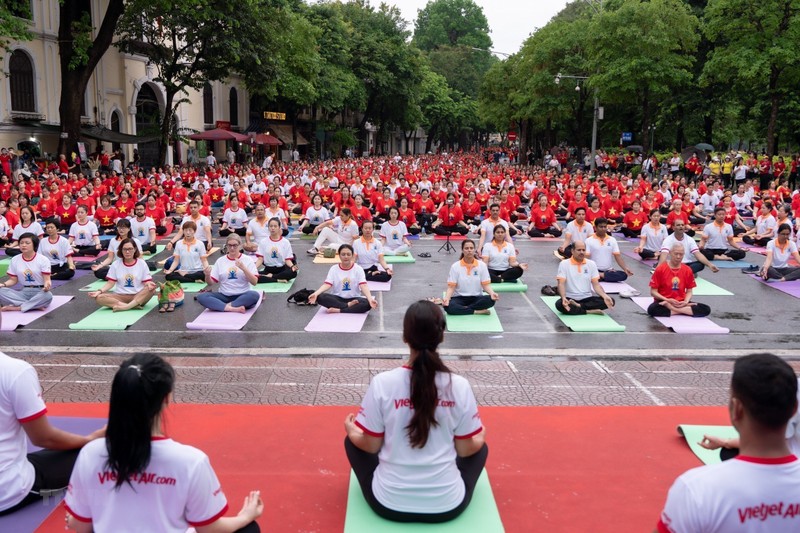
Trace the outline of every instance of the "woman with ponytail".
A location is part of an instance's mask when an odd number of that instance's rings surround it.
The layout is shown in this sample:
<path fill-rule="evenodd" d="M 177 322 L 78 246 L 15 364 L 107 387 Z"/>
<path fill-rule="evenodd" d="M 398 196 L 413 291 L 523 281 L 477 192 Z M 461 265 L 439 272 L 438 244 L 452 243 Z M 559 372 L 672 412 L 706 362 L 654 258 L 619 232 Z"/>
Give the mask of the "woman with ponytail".
<path fill-rule="evenodd" d="M 408 308 L 403 323 L 403 340 L 409 347 L 409 361 L 403 367 L 379 374 L 373 378 L 357 415 L 349 414 L 345 421 L 345 451 L 367 502 L 376 514 L 386 519 L 399 522 L 441 523 L 454 519 L 469 505 L 476 483 L 485 464 L 488 452 L 475 398 L 466 378 L 451 374 L 436 350 L 443 340 L 445 318 L 440 308 L 429 301 L 418 301 Z"/>
<path fill-rule="evenodd" d="M 173 368 L 157 355 L 139 354 L 123 362 L 112 383 L 108 425 L 105 439 L 95 440 L 81 450 L 74 468 L 65 502 L 68 527 L 80 532 L 134 532 L 153 531 L 183 533 L 191 526 L 199 533 L 239 532 L 256 533 L 260 530 L 255 520 L 264 510 L 258 491 L 253 491 L 246 497 L 241 511 L 234 517 L 222 517 L 228 510 L 227 501 L 207 456 L 196 448 L 178 443 L 166 436 L 163 413 L 172 395 L 175 376 Z"/>

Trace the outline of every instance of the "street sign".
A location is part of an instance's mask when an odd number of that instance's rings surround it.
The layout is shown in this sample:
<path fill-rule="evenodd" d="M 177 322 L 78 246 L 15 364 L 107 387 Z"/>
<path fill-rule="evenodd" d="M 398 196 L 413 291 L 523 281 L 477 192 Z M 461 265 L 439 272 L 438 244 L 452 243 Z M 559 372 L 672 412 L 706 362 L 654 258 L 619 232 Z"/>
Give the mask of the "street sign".
<path fill-rule="evenodd" d="M 511 142 L 512 142 L 516 141 L 517 137 L 517 132 L 513 131 L 509 131 L 507 135 L 508 140 Z"/>
<path fill-rule="evenodd" d="M 226 130 L 230 130 L 231 129 L 231 125 L 230 121 L 226 121 L 218 120 L 215 123 L 215 128 Z"/>
<path fill-rule="evenodd" d="M 271 120 L 278 120 L 285 121 L 286 119 L 286 113 L 276 112 L 264 112 L 263 115 L 264 119 Z"/>
<path fill-rule="evenodd" d="M 634 139 L 633 138 L 632 132 L 623 132 L 622 135 L 622 141 L 625 142 L 630 142 Z"/>

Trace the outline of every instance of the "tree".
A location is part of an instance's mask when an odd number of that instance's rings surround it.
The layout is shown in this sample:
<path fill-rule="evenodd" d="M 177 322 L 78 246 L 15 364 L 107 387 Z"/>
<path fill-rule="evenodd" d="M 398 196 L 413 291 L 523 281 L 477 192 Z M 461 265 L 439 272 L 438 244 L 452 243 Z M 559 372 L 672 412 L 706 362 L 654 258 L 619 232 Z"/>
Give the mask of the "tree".
<path fill-rule="evenodd" d="M 133 4 L 119 24 L 119 39 L 116 44 L 122 51 L 145 55 L 158 72 L 154 80 L 163 86 L 165 94 L 165 106 L 161 115 L 159 159 L 160 166 L 165 163 L 175 113 L 190 89 L 200 90 L 207 81 L 223 80 L 238 72 L 243 73 L 249 84 L 259 87 L 263 94 L 276 94 L 276 74 L 279 70 L 279 48 L 290 32 L 292 20 L 278 0 L 240 0 L 234 3 L 223 0 L 134 0 Z"/>
<path fill-rule="evenodd" d="M 691 81 L 692 77 L 691 69 L 698 40 L 699 21 L 686 4 L 680 0 L 619 0 L 615 2 L 605 2 L 603 12 L 593 18 L 589 38 L 590 86 L 599 88 L 601 98 L 605 101 L 631 106 L 638 106 L 641 118 L 640 127 L 643 146 L 649 143 L 649 129 L 653 112 L 657 99 L 668 96 L 673 91 Z"/>
<path fill-rule="evenodd" d="M 458 117 L 459 109 L 453 97 L 453 91 L 448 85 L 445 78 L 435 72 L 429 67 L 425 66 L 422 71 L 422 78 L 419 93 L 419 105 L 421 117 L 420 125 L 427 131 L 427 138 L 425 151 L 430 153 L 433 143 L 444 139 L 444 134 L 456 124 Z"/>
<path fill-rule="evenodd" d="M 29 21 L 31 17 L 30 6 L 30 2 L 25 0 L 5 0 L 0 6 L 0 49 L 6 49 L 9 42 L 30 40 L 32 37 L 29 26 Z"/>
<path fill-rule="evenodd" d="M 58 148 L 58 153 L 69 153 L 80 137 L 81 115 L 81 107 L 89 80 L 100 60 L 112 43 L 118 22 L 126 7 L 124 0 L 109 0 L 102 22 L 93 40 L 91 32 L 95 31 L 91 24 L 90 3 L 77 0 L 59 0 L 59 26 L 58 41 L 61 88 L 59 108 L 61 135 Z"/>
<path fill-rule="evenodd" d="M 414 42 L 421 50 L 430 51 L 447 46 L 451 47 L 458 46 L 473 47 L 485 50 L 491 48 L 492 42 L 489 33 L 490 29 L 482 8 L 470 0 L 432 0 L 423 9 L 419 10 L 415 25 Z"/>
<path fill-rule="evenodd" d="M 767 153 L 771 156 L 776 153 L 777 129 L 781 106 L 796 88 L 800 74 L 800 58 L 797 53 L 800 46 L 800 0 L 764 0 L 760 2 L 745 0 L 710 0 L 705 10 L 705 30 L 707 37 L 716 44 L 704 69 L 704 82 L 723 82 L 741 95 L 754 95 L 766 105 L 766 131 Z"/>

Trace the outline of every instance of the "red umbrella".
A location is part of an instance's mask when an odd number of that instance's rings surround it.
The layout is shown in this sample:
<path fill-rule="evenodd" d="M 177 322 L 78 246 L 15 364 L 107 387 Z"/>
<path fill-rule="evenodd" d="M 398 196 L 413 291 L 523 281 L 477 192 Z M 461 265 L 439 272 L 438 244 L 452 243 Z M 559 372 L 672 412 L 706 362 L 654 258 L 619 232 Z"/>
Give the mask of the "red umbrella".
<path fill-rule="evenodd" d="M 273 145 L 275 146 L 284 144 L 280 140 L 270 134 L 260 133 L 251 137 L 251 143 L 258 145 Z"/>
<path fill-rule="evenodd" d="M 217 141 L 226 141 L 230 140 L 240 142 L 245 142 L 251 140 L 248 135 L 241 134 L 228 130 L 219 128 L 197 133 L 189 136 L 190 139 L 194 140 Z"/>

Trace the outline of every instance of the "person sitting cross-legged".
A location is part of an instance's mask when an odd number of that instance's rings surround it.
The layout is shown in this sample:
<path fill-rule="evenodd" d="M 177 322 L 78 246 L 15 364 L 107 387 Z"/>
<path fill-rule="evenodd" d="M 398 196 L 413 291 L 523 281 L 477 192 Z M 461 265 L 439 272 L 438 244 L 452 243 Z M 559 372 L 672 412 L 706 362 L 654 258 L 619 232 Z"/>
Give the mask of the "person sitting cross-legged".
<path fill-rule="evenodd" d="M 128 310 L 145 305 L 155 294 L 157 286 L 152 280 L 149 269 L 145 261 L 140 258 L 141 252 L 133 239 L 127 238 L 120 242 L 117 254 L 118 258 L 111 266 L 106 277 L 107 283 L 97 291 L 88 292 L 88 296 L 95 299 L 98 305 L 111 308 L 115 312 Z"/>
<path fill-rule="evenodd" d="M 655 317 L 666 317 L 674 315 L 686 315 L 698 317 L 703 317 L 709 315 L 711 310 L 708 305 L 692 301 L 692 290 L 696 285 L 693 272 L 689 266 L 682 262 L 684 257 L 685 249 L 681 243 L 674 243 L 670 249 L 667 260 L 656 267 L 650 282 L 651 294 L 655 300 L 647 309 L 648 314 Z"/>
<path fill-rule="evenodd" d="M 309 296 L 308 300 L 309 304 L 317 304 L 326 308 L 328 313 L 365 313 L 377 307 L 377 301 L 371 296 L 364 271 L 359 265 L 354 263 L 354 250 L 351 244 L 342 244 L 339 249 L 340 264 L 334 265 L 330 268 L 325 281 L 322 286 Z"/>
<path fill-rule="evenodd" d="M 743 259 L 746 254 L 734 240 L 734 231 L 731 225 L 725 222 L 726 212 L 725 207 L 716 207 L 714 211 L 714 221 L 704 227 L 699 246 L 701 252 L 708 260 L 735 261 Z"/>
<path fill-rule="evenodd" d="M 560 261 L 557 276 L 559 298 L 555 303 L 557 310 L 563 314 L 575 315 L 592 314 L 603 314 L 603 310 L 614 308 L 614 300 L 605 293 L 599 282 L 600 278 L 598 269 L 594 261 L 585 258 L 587 244 L 583 241 L 577 241 L 572 244 L 571 258 Z"/>
<path fill-rule="evenodd" d="M 42 254 L 37 253 L 39 239 L 34 233 L 22 233 L 18 238 L 18 243 L 20 254 L 12 257 L 7 273 L 9 280 L 0 285 L 0 311 L 20 311 L 25 312 L 48 307 L 52 300 L 51 285 L 51 265 L 49 259 Z M 19 289 L 11 288 L 19 283 L 23 286 Z"/>
<path fill-rule="evenodd" d="M 586 256 L 592 259 L 597 266 L 602 281 L 609 282 L 620 282 L 625 281 L 628 277 L 634 274 L 627 266 L 621 255 L 616 239 L 608 234 L 608 220 L 602 217 L 595 220 L 595 233 L 587 238 L 585 241 L 587 251 Z M 612 260 L 615 261 L 621 270 L 614 270 Z"/>

